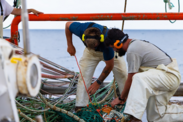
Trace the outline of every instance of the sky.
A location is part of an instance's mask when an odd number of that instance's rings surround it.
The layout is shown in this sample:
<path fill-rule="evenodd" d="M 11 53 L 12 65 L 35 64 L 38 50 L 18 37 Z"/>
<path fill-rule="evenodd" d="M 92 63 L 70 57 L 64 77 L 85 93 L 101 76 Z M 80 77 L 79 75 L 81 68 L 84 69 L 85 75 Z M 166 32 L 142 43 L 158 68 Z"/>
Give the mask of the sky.
<path fill-rule="evenodd" d="M 40 11 L 45 13 L 46 14 L 56 14 L 75 13 L 122 13 L 124 12 L 124 8 L 125 0 L 27 0 L 27 8 L 33 8 Z M 159 20 L 161 21 L 153 20 L 149 21 L 145 20 L 126 20 L 125 22 L 124 29 L 175 29 L 179 29 L 183 30 L 183 20 L 179 20 L 177 21 L 173 24 L 171 23 L 167 20 Z M 127 0 L 127 7 L 126 12 L 131 13 L 142 13 L 146 12 L 149 13 L 160 13 L 165 12 L 165 5 L 164 0 Z M 66 21 L 62 21 L 56 22 L 52 21 L 46 22 L 40 21 L 42 22 L 29 22 L 29 28 L 32 29 L 64 29 Z M 100 24 L 108 26 L 110 28 L 114 27 L 119 28 L 123 27 L 122 26 L 122 21 L 93 21 Z M 171 11 L 168 7 L 168 12 L 178 12 L 178 0 L 170 0 L 173 4 L 175 6 Z M 14 16 L 12 14 L 4 23 L 4 27 L 10 24 Z M 180 11 L 183 12 L 183 1 L 181 0 L 180 1 L 180 7 L 181 5 Z M 12 5 L 14 0 L 5 0 Z M 19 24 L 19 29 L 21 29 L 22 25 L 22 23 Z M 86 21 L 81 21 L 84 22 Z"/>

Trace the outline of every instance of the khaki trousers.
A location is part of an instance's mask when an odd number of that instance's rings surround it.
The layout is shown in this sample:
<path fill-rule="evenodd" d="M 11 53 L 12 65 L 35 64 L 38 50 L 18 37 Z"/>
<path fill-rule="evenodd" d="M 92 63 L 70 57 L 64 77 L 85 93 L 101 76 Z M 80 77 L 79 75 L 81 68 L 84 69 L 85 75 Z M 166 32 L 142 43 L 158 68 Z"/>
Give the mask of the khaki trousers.
<path fill-rule="evenodd" d="M 173 59 L 173 62 L 166 66 L 164 65 L 160 65 L 156 68 L 153 68 L 141 67 L 140 70 L 143 71 L 138 73 L 134 75 L 131 87 L 129 92 L 125 110 L 124 113 L 132 115 L 140 120 L 145 110 L 147 110 L 147 120 L 150 122 L 183 122 L 183 106 L 173 104 L 171 105 L 167 105 L 170 99 L 174 94 L 178 88 L 180 83 L 181 77 L 179 72 L 177 63 L 175 59 Z"/>
<path fill-rule="evenodd" d="M 79 63 L 83 77 L 85 81 L 86 87 L 88 88 L 91 84 L 93 75 L 96 67 L 100 61 L 104 61 L 103 57 L 103 53 L 98 51 L 90 50 L 87 48 L 85 48 L 82 58 L 81 58 Z M 114 77 L 117 82 L 120 92 L 121 93 L 124 87 L 125 82 L 127 78 L 127 73 L 126 64 L 123 57 L 119 57 L 116 59 L 115 57 L 114 62 L 114 67 L 112 71 L 113 71 Z M 76 101 L 76 106 L 86 106 L 88 104 L 89 100 L 87 93 L 84 86 L 83 81 L 80 75 L 79 77 L 77 86 Z M 101 73 L 103 70 L 104 69 L 101 69 Z"/>

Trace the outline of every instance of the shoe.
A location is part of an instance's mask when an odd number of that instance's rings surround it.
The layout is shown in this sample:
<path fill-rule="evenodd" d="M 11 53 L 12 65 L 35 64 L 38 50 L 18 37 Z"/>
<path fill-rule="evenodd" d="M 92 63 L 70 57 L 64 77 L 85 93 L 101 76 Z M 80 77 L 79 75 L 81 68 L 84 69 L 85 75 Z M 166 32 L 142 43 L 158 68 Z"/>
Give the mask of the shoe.
<path fill-rule="evenodd" d="M 132 116 L 130 117 L 130 121 L 127 122 L 142 122 L 142 121 Z"/>
<path fill-rule="evenodd" d="M 76 113 L 80 111 L 81 111 L 82 108 L 85 108 L 83 107 L 75 107 L 75 111 Z"/>

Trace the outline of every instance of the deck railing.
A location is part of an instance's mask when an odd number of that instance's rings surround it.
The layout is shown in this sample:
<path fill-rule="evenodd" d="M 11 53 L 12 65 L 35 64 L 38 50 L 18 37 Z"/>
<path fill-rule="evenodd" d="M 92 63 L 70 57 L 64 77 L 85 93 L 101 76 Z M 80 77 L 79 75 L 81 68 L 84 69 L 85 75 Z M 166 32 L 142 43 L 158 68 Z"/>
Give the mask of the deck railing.
<path fill-rule="evenodd" d="M 41 14 L 38 16 L 30 14 L 29 17 L 29 21 L 94 21 L 99 20 L 97 21 L 112 20 L 183 20 L 183 13 L 97 13 L 93 14 Z M 11 25 L 11 39 L 8 40 L 12 42 L 17 45 L 18 45 L 18 25 L 21 21 L 21 17 L 19 16 L 18 16 L 14 18 Z"/>

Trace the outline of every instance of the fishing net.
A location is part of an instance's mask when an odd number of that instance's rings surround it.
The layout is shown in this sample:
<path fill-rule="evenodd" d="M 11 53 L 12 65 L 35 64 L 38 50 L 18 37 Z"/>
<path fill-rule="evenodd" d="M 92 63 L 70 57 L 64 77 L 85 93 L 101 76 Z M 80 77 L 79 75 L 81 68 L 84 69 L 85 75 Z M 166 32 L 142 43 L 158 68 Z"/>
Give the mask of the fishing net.
<path fill-rule="evenodd" d="M 111 118 L 104 118 L 103 115 L 107 115 L 107 112 L 106 114 L 103 110 L 102 112 L 102 107 L 107 106 L 111 107 L 110 106 L 109 104 L 107 105 L 103 105 L 95 103 L 91 104 L 89 104 L 86 108 L 82 108 L 81 110 L 74 114 L 76 115 L 80 118 L 87 122 L 104 122 L 104 119 L 108 120 L 106 121 L 109 122 L 117 122 L 115 121 L 119 122 L 119 121 L 121 122 L 121 119 L 123 119 L 116 116 L 111 116 Z M 64 114 L 60 112 L 54 111 L 62 118 L 61 122 L 77 122 L 76 120 L 66 114 Z M 117 108 L 119 112 L 124 110 L 124 105 L 119 105 Z"/>

